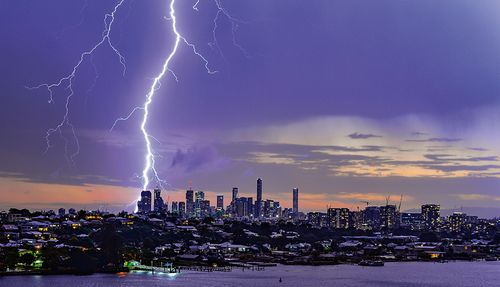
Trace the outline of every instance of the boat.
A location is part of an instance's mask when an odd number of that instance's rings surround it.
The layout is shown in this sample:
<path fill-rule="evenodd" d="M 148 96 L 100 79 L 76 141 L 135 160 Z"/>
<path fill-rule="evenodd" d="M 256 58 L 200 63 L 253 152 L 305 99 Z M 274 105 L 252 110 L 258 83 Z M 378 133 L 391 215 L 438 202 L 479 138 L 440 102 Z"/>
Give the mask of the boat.
<path fill-rule="evenodd" d="M 384 266 L 384 261 L 380 260 L 363 260 L 359 262 L 358 265 L 363 266 L 368 266 L 373 267 L 380 266 Z"/>

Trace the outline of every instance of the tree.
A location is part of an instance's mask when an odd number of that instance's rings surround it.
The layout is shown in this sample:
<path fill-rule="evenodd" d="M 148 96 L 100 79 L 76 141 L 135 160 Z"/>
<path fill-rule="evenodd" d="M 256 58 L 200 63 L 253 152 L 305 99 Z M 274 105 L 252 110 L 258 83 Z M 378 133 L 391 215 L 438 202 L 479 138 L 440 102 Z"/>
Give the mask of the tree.
<path fill-rule="evenodd" d="M 99 235 L 99 245 L 101 248 L 105 259 L 105 263 L 111 263 L 119 266 L 121 259 L 121 249 L 123 246 L 123 238 L 117 233 L 114 225 L 108 223 L 104 228 Z"/>
<path fill-rule="evenodd" d="M 4 256 L 7 266 L 11 269 L 15 268 L 15 267 L 18 262 L 19 258 L 19 254 L 17 250 L 17 248 L 10 248 L 6 250 L 5 251 Z"/>
<path fill-rule="evenodd" d="M 42 250 L 43 258 L 43 264 L 42 266 L 44 269 L 48 269 L 52 271 L 55 271 L 62 267 L 65 267 L 65 265 L 61 259 L 62 255 L 67 255 L 67 253 L 65 250 L 53 248 L 46 248 Z"/>
<path fill-rule="evenodd" d="M 25 264 L 25 266 L 31 266 L 31 265 L 35 260 L 35 256 L 30 252 L 26 252 L 28 253 L 25 253 L 19 257 L 19 262 Z"/>

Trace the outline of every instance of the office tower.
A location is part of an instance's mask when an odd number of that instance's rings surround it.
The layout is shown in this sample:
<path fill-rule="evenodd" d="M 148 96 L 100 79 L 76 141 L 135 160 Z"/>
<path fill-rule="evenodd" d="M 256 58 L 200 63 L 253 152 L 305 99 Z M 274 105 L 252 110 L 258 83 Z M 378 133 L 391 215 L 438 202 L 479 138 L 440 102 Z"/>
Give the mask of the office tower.
<path fill-rule="evenodd" d="M 262 194 L 263 190 L 262 189 L 263 187 L 261 178 L 258 178 L 257 181 L 257 195 L 254 209 L 255 218 L 259 218 L 262 214 Z"/>
<path fill-rule="evenodd" d="M 194 213 L 196 217 L 201 217 L 202 203 L 204 200 L 204 192 L 202 191 L 197 191 L 196 190 L 195 195 Z"/>
<path fill-rule="evenodd" d="M 238 187 L 233 187 L 232 190 L 232 201 L 230 202 L 234 202 L 238 197 Z"/>
<path fill-rule="evenodd" d="M 224 210 L 224 196 L 222 195 L 217 195 L 217 197 L 216 206 L 217 210 Z"/>
<path fill-rule="evenodd" d="M 152 196 L 151 191 L 147 190 L 141 192 L 141 199 L 137 202 L 138 212 L 141 213 L 145 214 L 151 212 L 151 210 Z"/>
<path fill-rule="evenodd" d="M 367 206 L 363 212 L 364 222 L 367 226 L 373 229 L 376 229 L 380 227 L 380 211 L 379 207 L 375 206 Z"/>
<path fill-rule="evenodd" d="M 184 217 L 186 214 L 186 203 L 184 202 L 179 202 L 178 209 L 178 213 L 180 217 Z"/>
<path fill-rule="evenodd" d="M 461 212 L 454 212 L 453 214 L 448 217 L 449 225 L 449 231 L 454 232 L 460 232 L 464 228 L 466 221 L 466 214 Z"/>
<path fill-rule="evenodd" d="M 321 213 L 319 212 L 308 212 L 306 218 L 308 223 L 309 223 L 314 226 L 320 226 L 320 219 Z"/>
<path fill-rule="evenodd" d="M 363 218 L 363 214 L 362 212 L 358 210 L 359 211 L 350 211 L 349 216 L 349 226 L 359 230 L 362 229 L 366 229 L 366 227 L 364 224 Z"/>
<path fill-rule="evenodd" d="M 270 200 L 269 199 L 264 201 L 261 204 L 261 211 L 260 216 L 263 217 L 270 218 L 274 218 L 281 217 L 282 213 L 281 207 L 279 202 L 278 201 Z"/>
<path fill-rule="evenodd" d="M 380 206 L 380 227 L 383 228 L 393 228 L 397 227 L 397 223 L 400 221 L 397 218 L 397 210 L 395 205 L 388 205 L 384 206 Z"/>
<path fill-rule="evenodd" d="M 179 214 L 179 203 L 176 201 L 172 201 L 171 206 L 171 212 L 174 213 Z"/>
<path fill-rule="evenodd" d="M 440 205 L 434 204 L 426 204 L 421 206 L 421 210 L 422 218 L 426 228 L 433 229 L 437 228 L 439 226 L 440 220 Z"/>
<path fill-rule="evenodd" d="M 194 215 L 194 192 L 192 189 L 188 189 L 186 192 L 186 201 L 185 205 L 186 209 L 186 216 L 189 217 L 190 217 Z"/>
<path fill-rule="evenodd" d="M 298 217 L 299 210 L 298 207 L 298 199 L 299 189 L 297 188 L 293 188 L 293 212 L 295 217 Z"/>
<path fill-rule="evenodd" d="M 401 213 L 401 227 L 409 228 L 410 229 L 414 230 L 418 230 L 422 228 L 422 215 L 419 213 Z"/>
<path fill-rule="evenodd" d="M 237 197 L 233 205 L 234 207 L 233 212 L 233 216 L 238 217 L 247 217 L 251 216 L 252 212 L 253 198 L 251 197 L 239 197 L 238 199 Z"/>
<path fill-rule="evenodd" d="M 248 197 L 246 198 L 247 202 L 247 213 L 249 217 L 254 215 L 254 204 L 253 197 Z"/>
<path fill-rule="evenodd" d="M 166 211 L 165 204 L 161 196 L 161 190 L 157 188 L 158 189 L 154 189 L 154 208 L 153 208 L 155 212 L 162 212 Z"/>
<path fill-rule="evenodd" d="M 327 215 L 330 225 L 331 228 L 346 229 L 350 227 L 349 224 L 349 209 L 347 208 L 328 208 L 327 213 Z"/>

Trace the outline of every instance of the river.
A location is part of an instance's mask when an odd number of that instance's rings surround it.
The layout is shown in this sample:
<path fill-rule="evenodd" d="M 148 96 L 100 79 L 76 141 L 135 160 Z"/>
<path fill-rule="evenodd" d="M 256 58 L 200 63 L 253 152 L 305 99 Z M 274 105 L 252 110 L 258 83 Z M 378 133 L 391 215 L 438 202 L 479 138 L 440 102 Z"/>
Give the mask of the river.
<path fill-rule="evenodd" d="M 234 270 L 230 272 L 193 272 L 187 271 L 175 276 L 133 272 L 121 274 L 98 274 L 87 276 L 56 276 L 10 276 L 0 277 L 0 287 L 129 287 L 190 286 L 220 287 L 225 286 L 250 287 L 279 286 L 305 287 L 312 286 L 316 287 L 327 286 L 410 286 L 451 286 L 455 287 L 482 286 L 500 286 L 500 261 L 496 262 L 458 262 L 440 263 L 418 262 L 396 263 L 388 263 L 383 267 L 363 267 L 352 265 L 318 266 L 286 266 L 268 267 L 263 271 Z M 281 277 L 282 282 L 278 282 Z"/>

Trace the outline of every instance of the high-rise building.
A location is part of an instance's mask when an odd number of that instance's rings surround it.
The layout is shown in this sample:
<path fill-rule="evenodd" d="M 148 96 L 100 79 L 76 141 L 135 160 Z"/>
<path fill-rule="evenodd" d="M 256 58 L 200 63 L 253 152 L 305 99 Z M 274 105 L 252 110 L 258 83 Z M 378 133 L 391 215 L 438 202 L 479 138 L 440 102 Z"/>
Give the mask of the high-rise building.
<path fill-rule="evenodd" d="M 186 203 L 184 202 L 179 202 L 178 209 L 178 213 L 180 217 L 185 217 L 186 213 Z"/>
<path fill-rule="evenodd" d="M 171 211 L 172 213 L 179 214 L 179 203 L 176 201 L 172 201 L 171 206 Z"/>
<path fill-rule="evenodd" d="M 293 188 L 293 212 L 295 217 L 298 217 L 299 210 L 298 207 L 298 203 L 299 189 L 297 188 Z"/>
<path fill-rule="evenodd" d="M 422 228 L 422 215 L 419 213 L 401 213 L 401 226 L 407 228 L 409 228 L 413 230 L 417 230 Z"/>
<path fill-rule="evenodd" d="M 210 201 L 204 199 L 199 202 L 199 217 L 203 218 L 212 215 L 212 209 L 210 205 Z"/>
<path fill-rule="evenodd" d="M 232 197 L 231 202 L 234 202 L 238 197 L 238 191 L 239 191 L 238 187 L 233 187 L 232 190 Z"/>
<path fill-rule="evenodd" d="M 307 219 L 308 223 L 312 224 L 314 226 L 320 226 L 320 221 L 321 213 L 319 212 L 311 212 L 307 213 Z"/>
<path fill-rule="evenodd" d="M 380 227 L 390 228 L 389 229 L 397 227 L 397 223 L 400 221 L 397 218 L 397 210 L 395 205 L 388 205 L 384 206 L 380 206 Z"/>
<path fill-rule="evenodd" d="M 238 217 L 248 217 L 252 214 L 253 198 L 251 197 L 240 197 L 235 199 L 232 212 L 233 216 Z"/>
<path fill-rule="evenodd" d="M 363 217 L 363 213 L 362 212 L 358 210 L 359 211 L 350 211 L 349 216 L 349 226 L 359 230 L 364 229 L 366 229 L 366 225 L 364 225 Z"/>
<path fill-rule="evenodd" d="M 426 204 L 421 206 L 421 210 L 422 218 L 426 228 L 434 229 L 438 227 L 440 223 L 440 205 L 434 204 Z"/>
<path fill-rule="evenodd" d="M 376 229 L 380 227 L 380 210 L 378 206 L 368 206 L 364 209 L 363 214 L 364 222 L 369 228 Z"/>
<path fill-rule="evenodd" d="M 222 195 L 217 195 L 217 199 L 216 206 L 217 210 L 224 210 L 224 196 Z"/>
<path fill-rule="evenodd" d="M 157 212 L 162 212 L 166 211 L 165 205 L 163 200 L 161 196 L 161 190 L 157 188 L 158 189 L 154 189 L 154 211 Z"/>
<path fill-rule="evenodd" d="M 152 198 L 152 196 L 151 191 L 147 190 L 141 192 L 141 199 L 137 202 L 138 212 L 141 213 L 145 214 L 151 212 Z"/>
<path fill-rule="evenodd" d="M 262 197 L 263 187 L 263 183 L 261 178 L 258 178 L 257 181 L 257 195 L 254 210 L 254 214 L 255 218 L 259 218 L 262 214 Z"/>
<path fill-rule="evenodd" d="M 186 213 L 185 213 L 187 217 L 190 217 L 194 215 L 194 207 L 195 209 L 194 202 L 194 192 L 192 189 L 188 189 L 186 192 L 186 204 L 185 202 Z"/>
<path fill-rule="evenodd" d="M 335 228 L 342 229 L 346 229 L 350 227 L 349 224 L 349 209 L 347 208 L 328 208 L 327 213 L 328 218 L 330 223 L 330 227 Z"/>
<path fill-rule="evenodd" d="M 196 191 L 195 194 L 195 204 L 194 213 L 196 217 L 201 217 L 202 215 L 202 211 L 203 205 L 202 207 L 203 202 L 205 199 L 204 195 L 205 195 L 203 191 Z"/>
<path fill-rule="evenodd" d="M 280 202 L 268 199 L 261 203 L 261 217 L 272 218 L 274 218 L 281 217 L 282 213 Z"/>
<path fill-rule="evenodd" d="M 464 228 L 466 221 L 466 214 L 461 212 L 454 212 L 453 214 L 448 217 L 449 225 L 449 231 L 454 232 L 460 232 Z"/>

